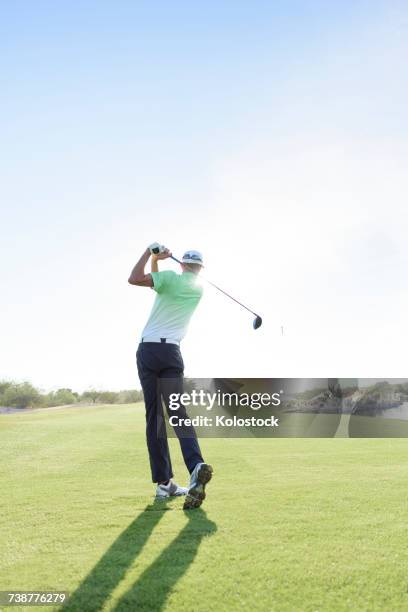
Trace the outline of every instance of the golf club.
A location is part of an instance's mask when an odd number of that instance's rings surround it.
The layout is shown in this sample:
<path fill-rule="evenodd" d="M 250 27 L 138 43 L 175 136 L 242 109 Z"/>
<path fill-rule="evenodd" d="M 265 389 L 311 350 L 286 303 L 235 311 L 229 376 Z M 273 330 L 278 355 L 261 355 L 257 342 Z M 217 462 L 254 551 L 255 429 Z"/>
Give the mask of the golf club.
<path fill-rule="evenodd" d="M 218 286 L 204 277 L 200 275 L 200 277 L 206 282 L 217 290 L 222 293 L 229 298 L 254 315 L 255 315 L 255 319 L 253 321 L 253 327 L 256 331 L 262 324 L 262 320 L 261 316 L 256 313 L 235 298 L 222 289 Z M 183 262 L 175 257 L 171 255 L 170 258 L 180 264 L 186 265 L 188 268 L 188 264 L 183 264 Z"/>

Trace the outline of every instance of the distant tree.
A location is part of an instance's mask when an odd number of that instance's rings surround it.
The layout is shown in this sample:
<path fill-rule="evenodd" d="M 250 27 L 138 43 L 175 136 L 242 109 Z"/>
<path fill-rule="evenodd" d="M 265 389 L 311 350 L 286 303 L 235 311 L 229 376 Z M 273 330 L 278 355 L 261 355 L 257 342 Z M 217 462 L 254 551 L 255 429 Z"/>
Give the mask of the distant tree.
<path fill-rule="evenodd" d="M 99 393 L 98 398 L 98 402 L 109 404 L 113 404 L 118 402 L 118 398 L 119 394 L 117 392 L 109 391 L 104 391 Z"/>
<path fill-rule="evenodd" d="M 49 393 L 46 397 L 46 404 L 49 406 L 57 406 L 68 405 L 73 404 L 78 402 L 78 394 L 73 392 L 68 388 L 62 388 L 54 392 Z"/>
<path fill-rule="evenodd" d="M 136 403 L 142 401 L 143 399 L 143 394 L 141 390 L 123 390 L 119 392 L 118 396 L 118 402 L 122 404 L 132 403 Z"/>
<path fill-rule="evenodd" d="M 28 382 L 21 383 L 13 383 L 7 386 L 0 397 L 0 404 L 6 406 L 22 408 L 39 406 L 43 404 L 43 397 L 35 387 Z"/>
<path fill-rule="evenodd" d="M 6 390 L 6 389 L 14 384 L 16 384 L 12 381 L 2 380 L 0 380 L 0 397 Z"/>
<path fill-rule="evenodd" d="M 94 404 L 98 400 L 100 393 L 99 391 L 92 389 L 94 390 L 89 390 L 82 393 L 81 398 L 81 400 L 87 401 L 91 400 Z"/>
<path fill-rule="evenodd" d="M 390 387 L 390 383 L 387 381 L 380 381 L 372 386 L 371 388 L 375 390 L 384 390 L 389 388 Z"/>
<path fill-rule="evenodd" d="M 401 393 L 406 394 L 408 394 L 408 383 L 401 383 L 396 385 L 396 390 Z"/>

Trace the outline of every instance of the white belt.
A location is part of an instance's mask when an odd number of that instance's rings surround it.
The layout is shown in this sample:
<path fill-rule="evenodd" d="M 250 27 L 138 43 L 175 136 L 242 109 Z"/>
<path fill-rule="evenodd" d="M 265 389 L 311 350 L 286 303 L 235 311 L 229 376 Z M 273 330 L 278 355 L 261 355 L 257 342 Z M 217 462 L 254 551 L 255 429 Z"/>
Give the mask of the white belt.
<path fill-rule="evenodd" d="M 155 337 L 145 336 L 141 338 L 141 342 L 144 343 L 148 342 L 168 344 L 174 344 L 179 346 L 181 342 L 167 338 L 161 338 Z"/>

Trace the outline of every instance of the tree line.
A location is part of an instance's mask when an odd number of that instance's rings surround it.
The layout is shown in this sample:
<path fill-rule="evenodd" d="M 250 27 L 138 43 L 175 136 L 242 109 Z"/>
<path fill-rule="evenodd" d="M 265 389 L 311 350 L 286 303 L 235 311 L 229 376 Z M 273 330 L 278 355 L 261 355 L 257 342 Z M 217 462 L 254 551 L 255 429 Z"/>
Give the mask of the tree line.
<path fill-rule="evenodd" d="M 78 393 L 69 388 L 61 388 L 57 390 L 46 393 L 42 392 L 27 381 L 23 382 L 19 382 L 4 380 L 0 380 L 0 407 L 14 407 L 18 408 L 39 407 L 51 407 L 84 403 L 101 404 L 118 404 L 133 403 L 141 401 L 143 397 L 142 391 L 138 390 L 106 391 L 91 389 L 82 393 Z"/>

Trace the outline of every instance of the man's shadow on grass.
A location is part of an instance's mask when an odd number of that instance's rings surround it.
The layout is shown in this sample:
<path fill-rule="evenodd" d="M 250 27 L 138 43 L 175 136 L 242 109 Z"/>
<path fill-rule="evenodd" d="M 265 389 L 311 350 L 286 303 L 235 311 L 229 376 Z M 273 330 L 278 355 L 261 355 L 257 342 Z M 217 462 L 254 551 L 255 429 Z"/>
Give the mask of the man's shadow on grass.
<path fill-rule="evenodd" d="M 167 598 L 177 582 L 184 574 L 194 560 L 202 539 L 216 531 L 216 524 L 208 519 L 201 508 L 183 512 L 189 520 L 185 526 L 135 582 L 120 598 L 116 605 L 110 609 L 120 612 L 127 610 L 152 610 L 159 611 L 163 608 Z M 66 611 L 91 612 L 102 610 L 111 594 L 121 581 L 138 556 L 165 512 L 169 509 L 167 500 L 156 500 L 148 506 L 129 525 L 108 549 L 72 595 L 62 610 Z"/>

